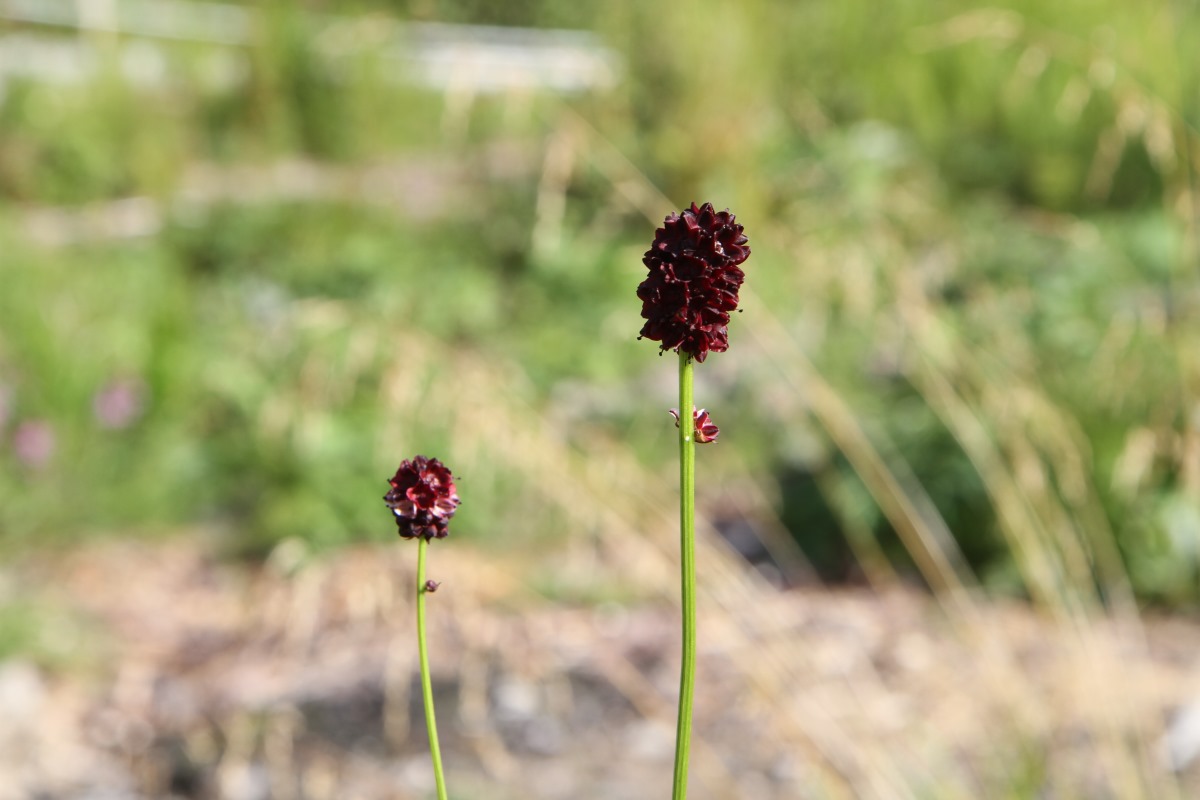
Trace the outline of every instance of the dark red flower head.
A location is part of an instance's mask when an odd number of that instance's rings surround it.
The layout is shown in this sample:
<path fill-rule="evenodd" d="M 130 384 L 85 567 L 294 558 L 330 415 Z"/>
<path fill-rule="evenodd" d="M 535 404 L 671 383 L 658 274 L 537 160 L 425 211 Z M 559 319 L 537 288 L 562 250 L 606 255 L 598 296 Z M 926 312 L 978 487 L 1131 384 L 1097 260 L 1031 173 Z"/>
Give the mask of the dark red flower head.
<path fill-rule="evenodd" d="M 710 202 L 698 208 L 693 202 L 690 209 L 668 215 L 643 259 L 650 272 L 636 292 L 643 302 L 642 315 L 647 321 L 641 331 L 641 336 L 661 343 L 661 349 L 685 353 L 702 363 L 709 351 L 722 352 L 728 349 L 727 327 L 731 313 L 738 306 L 738 292 L 745 276 L 739 265 L 751 255 L 743 229 L 729 211 L 715 212 Z"/>
<path fill-rule="evenodd" d="M 392 509 L 401 537 L 412 538 L 423 536 L 428 540 L 448 536 L 448 523 L 460 503 L 451 472 L 439 460 L 417 455 L 412 461 L 406 460 L 401 463 L 395 475 L 389 481 L 392 488 L 384 497 L 385 503 Z"/>
<path fill-rule="evenodd" d="M 712 420 L 706 409 L 697 410 L 693 407 L 693 426 L 694 442 L 701 444 L 716 441 L 720 432 L 718 427 Z M 673 408 L 668 411 L 676 419 L 676 428 L 680 423 L 680 417 L 678 409 Z"/>

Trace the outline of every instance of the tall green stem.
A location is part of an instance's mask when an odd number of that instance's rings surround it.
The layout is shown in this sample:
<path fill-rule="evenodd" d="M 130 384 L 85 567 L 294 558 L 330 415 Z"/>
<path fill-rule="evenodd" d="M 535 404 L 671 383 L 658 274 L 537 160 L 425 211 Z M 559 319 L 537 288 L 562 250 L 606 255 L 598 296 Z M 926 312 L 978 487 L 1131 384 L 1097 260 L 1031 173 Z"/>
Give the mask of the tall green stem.
<path fill-rule="evenodd" d="M 424 708 L 438 800 L 447 800 L 447 795 L 438 739 L 426 639 L 425 608 L 427 591 L 426 586 L 425 568 L 428 540 L 423 536 L 418 536 L 417 593 L 417 633 L 421 679 Z"/>
<path fill-rule="evenodd" d="M 695 508 L 694 494 L 695 460 L 693 406 L 693 363 L 688 355 L 683 352 L 679 353 L 680 482 L 682 620 L 682 651 L 673 792 L 673 800 L 685 800 L 687 792 L 688 772 L 695 676 L 696 648 L 696 625 Z"/>

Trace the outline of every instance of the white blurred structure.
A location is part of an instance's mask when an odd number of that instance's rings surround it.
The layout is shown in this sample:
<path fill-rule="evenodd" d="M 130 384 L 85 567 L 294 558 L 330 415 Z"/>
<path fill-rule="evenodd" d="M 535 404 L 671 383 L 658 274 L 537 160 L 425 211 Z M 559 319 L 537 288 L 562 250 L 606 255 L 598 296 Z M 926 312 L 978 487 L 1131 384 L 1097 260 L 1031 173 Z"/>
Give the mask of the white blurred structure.
<path fill-rule="evenodd" d="M 304 18 L 319 49 L 334 60 L 354 52 L 364 41 L 386 62 L 388 77 L 431 88 L 484 94 L 534 90 L 577 92 L 607 89 L 616 83 L 619 73 L 615 54 L 589 32 L 560 30 L 397 22 L 377 17 L 361 19 L 308 15 Z M 61 31 L 123 36 L 122 51 L 134 47 L 132 58 L 122 53 L 121 66 L 126 78 L 138 84 L 157 84 L 163 80 L 164 49 L 169 42 L 193 42 L 229 48 L 254 47 L 260 13 L 240 6 L 180 0 L 0 0 L 0 22 L 23 23 L 25 31 L 0 36 L 0 83 L 15 75 L 57 82 L 79 82 L 94 74 L 99 62 L 96 44 L 85 37 L 66 38 Z M 33 31 L 31 26 L 61 29 L 58 36 Z"/>
<path fill-rule="evenodd" d="M 403 70 L 411 80 L 436 89 L 466 85 L 481 93 L 508 91 L 514 89 L 547 89 L 562 92 L 575 92 L 610 88 L 617 83 L 616 55 L 598 44 L 596 37 L 586 32 L 418 23 L 405 25 L 402 30 L 404 45 L 395 49 L 391 55 L 409 68 Z"/>

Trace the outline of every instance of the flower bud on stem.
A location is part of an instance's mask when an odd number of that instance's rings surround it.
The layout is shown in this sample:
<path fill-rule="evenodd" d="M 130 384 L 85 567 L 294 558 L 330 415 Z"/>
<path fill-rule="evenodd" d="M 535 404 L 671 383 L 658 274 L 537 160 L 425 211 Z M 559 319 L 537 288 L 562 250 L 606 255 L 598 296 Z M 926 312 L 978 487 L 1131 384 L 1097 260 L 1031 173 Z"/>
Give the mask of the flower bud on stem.
<path fill-rule="evenodd" d="M 437 590 L 439 583 L 425 578 L 428 543 L 435 538 L 445 538 L 448 534 L 448 525 L 460 503 L 453 476 L 448 468 L 437 459 L 418 455 L 414 459 L 402 461 L 394 476 L 388 481 L 390 489 L 383 499 L 392 513 L 402 539 L 418 539 L 418 556 L 416 582 L 416 596 L 417 634 L 422 694 L 438 800 L 447 800 L 447 795 L 437 732 L 427 645 L 425 618 L 426 595 Z"/>

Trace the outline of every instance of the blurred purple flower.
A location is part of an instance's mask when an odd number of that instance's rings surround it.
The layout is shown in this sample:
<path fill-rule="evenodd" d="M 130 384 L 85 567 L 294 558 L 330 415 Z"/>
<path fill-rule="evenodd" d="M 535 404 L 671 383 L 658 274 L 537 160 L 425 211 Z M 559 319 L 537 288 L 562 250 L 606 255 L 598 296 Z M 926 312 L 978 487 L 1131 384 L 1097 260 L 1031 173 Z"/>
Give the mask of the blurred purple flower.
<path fill-rule="evenodd" d="M 18 461 L 28 468 L 35 469 L 44 468 L 53 456 L 56 448 L 56 436 L 50 423 L 44 420 L 27 420 L 18 425 L 13 436 L 13 449 Z"/>
<path fill-rule="evenodd" d="M 109 429 L 124 429 L 136 422 L 144 412 L 146 391 L 145 384 L 138 379 L 121 378 L 111 381 L 94 395 L 92 404 L 94 415 L 101 427 Z"/>

